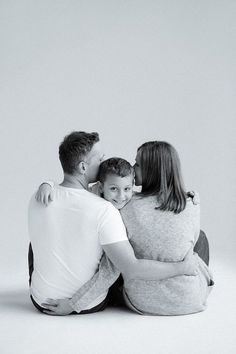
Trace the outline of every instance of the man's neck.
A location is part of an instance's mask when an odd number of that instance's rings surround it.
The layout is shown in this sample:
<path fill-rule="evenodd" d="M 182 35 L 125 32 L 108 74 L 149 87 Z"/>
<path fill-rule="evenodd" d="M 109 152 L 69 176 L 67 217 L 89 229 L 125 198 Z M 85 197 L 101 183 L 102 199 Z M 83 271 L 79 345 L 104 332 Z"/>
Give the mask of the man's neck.
<path fill-rule="evenodd" d="M 64 178 L 62 183 L 60 185 L 64 187 L 71 188 L 79 189 L 83 189 L 87 190 L 88 188 L 88 183 L 83 175 L 74 175 L 64 174 Z"/>

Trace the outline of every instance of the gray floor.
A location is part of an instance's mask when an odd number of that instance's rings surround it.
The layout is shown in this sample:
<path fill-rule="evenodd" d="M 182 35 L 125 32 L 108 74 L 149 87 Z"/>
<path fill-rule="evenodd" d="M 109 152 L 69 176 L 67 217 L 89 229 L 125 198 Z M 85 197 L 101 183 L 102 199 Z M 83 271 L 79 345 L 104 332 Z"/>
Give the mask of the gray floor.
<path fill-rule="evenodd" d="M 117 353 L 127 354 L 152 353 L 211 354 L 230 354 L 236 353 L 236 282 L 235 271 L 230 264 L 226 265 L 219 261 L 211 265 L 214 272 L 216 285 L 209 298 L 207 311 L 189 316 L 167 317 L 140 316 L 125 309 L 108 309 L 101 313 L 80 316 L 54 317 L 43 315 L 35 311 L 29 300 L 25 275 L 21 273 L 10 280 L 5 279 L 1 285 L 0 296 L 0 354 L 55 354 L 92 353 L 96 354 Z"/>

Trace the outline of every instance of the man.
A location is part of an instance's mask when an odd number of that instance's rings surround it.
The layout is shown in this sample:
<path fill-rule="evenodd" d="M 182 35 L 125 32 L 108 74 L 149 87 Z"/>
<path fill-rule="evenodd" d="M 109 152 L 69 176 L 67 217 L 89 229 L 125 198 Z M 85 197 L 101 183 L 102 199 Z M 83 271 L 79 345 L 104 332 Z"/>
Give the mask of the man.
<path fill-rule="evenodd" d="M 195 262 L 192 257 L 187 257 L 186 261 L 178 263 L 162 263 L 157 261 L 136 259 L 134 252 L 127 238 L 126 231 L 119 212 L 112 204 L 93 194 L 88 191 L 88 184 L 96 181 L 99 167 L 104 155 L 102 151 L 97 133 L 73 132 L 64 138 L 59 148 L 59 156 L 64 174 L 63 182 L 59 185 L 54 187 L 54 200 L 47 208 L 36 202 L 34 195 L 31 199 L 29 207 L 29 233 L 34 257 L 31 272 L 30 282 L 31 298 L 34 305 L 42 312 L 53 315 L 53 300 L 50 301 L 51 306 L 47 305 L 49 299 L 71 299 L 65 303 L 60 314 L 68 314 L 73 312 L 88 313 L 103 310 L 107 303 L 107 290 L 80 309 L 76 308 L 76 300 L 73 296 L 88 280 L 92 278 L 99 266 L 104 249 L 112 263 L 104 256 L 102 262 L 108 264 L 108 267 L 114 267 L 114 283 L 120 272 L 126 277 L 150 280 L 154 279 L 159 280 L 165 278 L 182 274 L 194 274 Z"/>

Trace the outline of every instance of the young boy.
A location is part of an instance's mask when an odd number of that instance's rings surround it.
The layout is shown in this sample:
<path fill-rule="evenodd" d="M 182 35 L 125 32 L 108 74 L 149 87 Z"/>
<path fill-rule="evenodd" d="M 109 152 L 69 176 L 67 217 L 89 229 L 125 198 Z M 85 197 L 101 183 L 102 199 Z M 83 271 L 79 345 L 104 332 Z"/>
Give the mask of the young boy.
<path fill-rule="evenodd" d="M 127 204 L 132 197 L 133 188 L 134 180 L 134 171 L 132 167 L 129 162 L 123 159 L 119 158 L 110 158 L 110 159 L 103 161 L 100 166 L 99 170 L 98 179 L 100 181 L 91 188 L 92 192 L 98 191 L 100 196 L 113 204 L 117 209 L 121 209 Z"/>

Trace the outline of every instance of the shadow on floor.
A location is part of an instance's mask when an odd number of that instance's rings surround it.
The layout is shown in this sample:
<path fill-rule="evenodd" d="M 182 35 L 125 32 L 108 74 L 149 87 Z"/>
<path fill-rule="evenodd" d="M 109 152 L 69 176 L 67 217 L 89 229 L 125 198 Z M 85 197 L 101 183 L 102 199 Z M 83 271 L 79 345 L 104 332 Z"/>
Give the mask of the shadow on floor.
<path fill-rule="evenodd" d="M 1 311 L 8 309 L 15 310 L 21 310 L 24 312 L 35 312 L 34 308 L 31 302 L 28 289 L 22 289 L 14 290 L 15 289 L 11 290 L 0 291 L 0 306 L 2 309 Z"/>

